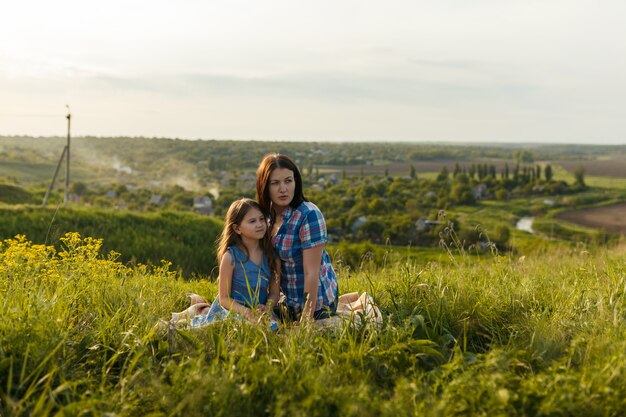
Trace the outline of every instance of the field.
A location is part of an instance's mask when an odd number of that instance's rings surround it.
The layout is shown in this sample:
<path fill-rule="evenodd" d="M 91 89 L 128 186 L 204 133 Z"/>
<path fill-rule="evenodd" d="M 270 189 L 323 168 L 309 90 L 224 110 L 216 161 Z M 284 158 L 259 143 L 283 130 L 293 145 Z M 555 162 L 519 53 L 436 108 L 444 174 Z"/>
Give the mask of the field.
<path fill-rule="evenodd" d="M 422 174 L 423 178 L 431 178 L 439 172 L 444 166 L 451 174 L 457 163 L 462 170 L 468 170 L 472 164 L 494 166 L 499 176 L 507 164 L 511 176 L 516 162 L 510 159 L 480 159 L 469 161 L 450 159 L 433 160 L 408 162 L 396 162 L 390 163 L 378 162 L 360 165 L 331 165 L 319 167 L 320 172 L 332 172 L 349 176 L 372 175 L 382 175 L 386 173 L 393 176 L 409 175 L 412 166 L 417 174 Z M 571 182 L 574 178 L 573 173 L 579 166 L 583 166 L 587 179 L 587 184 L 591 186 L 598 186 L 604 188 L 626 188 L 626 155 L 602 159 L 578 161 L 538 161 L 527 165 L 533 166 L 538 165 L 543 167 L 548 164 L 552 166 L 555 179 L 564 180 Z"/>
<path fill-rule="evenodd" d="M 444 166 L 451 174 L 457 162 L 462 169 L 468 169 L 472 163 L 479 164 L 495 165 L 499 173 L 507 162 L 511 171 L 515 162 L 508 160 L 478 160 L 470 162 L 466 161 L 459 161 L 451 159 L 439 159 L 441 160 L 417 161 L 409 163 L 380 163 L 359 165 L 333 166 L 320 166 L 320 172 L 333 172 L 341 174 L 345 172 L 347 176 L 374 175 L 382 175 L 387 171 L 388 175 L 397 176 L 409 175 L 412 166 L 418 174 L 427 174 L 438 173 Z"/>
<path fill-rule="evenodd" d="M 592 176 L 607 177 L 622 178 L 626 178 L 626 155 L 617 155 L 613 157 L 606 157 L 601 159 L 580 161 L 559 161 L 558 164 L 571 173 L 579 166 L 583 166 L 586 174 Z"/>
<path fill-rule="evenodd" d="M 590 227 L 601 228 L 610 232 L 626 234 L 626 203 L 617 203 L 610 205 L 562 212 L 557 214 L 555 217 L 562 220 Z"/>
<path fill-rule="evenodd" d="M 441 253 L 451 260 L 446 264 L 399 259 L 384 267 L 365 266 L 355 271 L 339 269 L 341 292 L 368 290 L 384 313 L 384 325 L 356 324 L 323 330 L 308 326 L 284 327 L 274 334 L 264 327 L 231 320 L 195 331 L 155 326 L 159 320 L 186 307 L 185 291 L 195 291 L 210 299 L 216 295 L 216 284 L 205 280 L 186 282 L 164 268 L 128 267 L 97 254 L 100 242 L 70 234 L 64 238 L 61 252 L 17 238 L 0 245 L 0 291 L 11 296 L 2 298 L 0 330 L 0 415 L 167 416 L 211 415 L 248 416 L 454 416 L 477 415 L 526 416 L 617 416 L 626 414 L 626 279 L 623 249 L 578 248 L 516 258 L 493 256 L 479 260 L 453 248 Z"/>
<path fill-rule="evenodd" d="M 167 324 L 172 312 L 187 308 L 186 292 L 196 292 L 211 300 L 216 296 L 214 243 L 222 221 L 188 213 L 160 210 L 143 213 L 121 210 L 100 210 L 84 205 L 57 210 L 39 207 L 39 193 L 47 185 L 59 152 L 47 149 L 38 156 L 19 142 L 0 152 L 0 175 L 10 176 L 0 189 L 7 202 L 0 211 L 0 416 L 358 416 L 626 416 L 626 248 L 621 238 L 590 228 L 608 226 L 613 233 L 626 233 L 626 159 L 601 148 L 595 153 L 571 147 L 585 164 L 587 188 L 552 196 L 538 194 L 445 207 L 446 215 L 459 226 L 447 232 L 443 245 L 426 247 L 378 245 L 365 241 L 339 240 L 327 245 L 339 277 L 340 292 L 368 291 L 383 312 L 383 324 L 347 322 L 336 328 L 290 325 L 271 333 L 264 324 L 254 325 L 233 319 L 194 331 Z M 231 159 L 232 144 L 213 143 L 210 156 L 201 144 L 182 141 L 120 140 L 111 142 L 96 140 L 76 152 L 76 178 L 94 185 L 100 182 L 156 187 L 177 175 L 209 186 L 219 185 L 220 164 Z M 452 173 L 455 158 L 387 163 L 382 155 L 386 148 L 334 147 L 338 157 L 287 147 L 289 153 L 337 160 L 335 164 L 307 160 L 304 170 L 351 176 L 376 175 L 408 176 L 413 166 L 420 179 L 432 178 L 445 166 Z M 578 160 L 551 158 L 568 150 L 552 150 L 548 160 L 532 164 L 554 163 L 554 179 L 572 181 Z M 231 170 L 238 175 L 253 169 L 266 144 L 251 142 L 247 159 Z M 513 167 L 516 161 L 502 151 L 474 158 L 473 163 Z M 496 246 L 488 240 L 503 225 L 511 233 L 506 245 Z M 482 242 L 464 246 L 455 235 L 478 230 Z M 535 234 L 514 229 L 517 220 L 533 216 Z M 29 205 L 20 203 L 28 193 L 17 186 L 30 183 L 39 187 Z M 340 165 L 342 161 L 359 161 L 360 152 L 369 157 L 364 164 Z M 126 161 L 115 159 L 120 148 L 132 156 Z M 103 157 L 90 165 L 90 153 Z M 397 160 L 390 150 L 386 160 Z M 27 235 L 14 237 L 16 229 Z M 459 161 L 467 169 L 472 162 Z"/>

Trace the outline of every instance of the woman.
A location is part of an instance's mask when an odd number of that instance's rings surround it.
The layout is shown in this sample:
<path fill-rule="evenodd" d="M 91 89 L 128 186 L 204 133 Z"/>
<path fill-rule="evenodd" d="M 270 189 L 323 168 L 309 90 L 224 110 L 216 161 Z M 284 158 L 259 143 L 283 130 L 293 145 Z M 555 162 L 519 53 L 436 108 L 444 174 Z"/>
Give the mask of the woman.
<path fill-rule="evenodd" d="M 256 182 L 256 196 L 260 206 L 269 217 L 273 245 L 281 261 L 282 276 L 281 281 L 281 289 L 286 298 L 284 307 L 279 312 L 283 319 L 294 320 L 324 319 L 335 313 L 337 307 L 338 295 L 337 277 L 331 263 L 330 258 L 324 247 L 327 241 L 327 232 L 324 218 L 319 208 L 305 198 L 302 188 L 302 179 L 298 168 L 289 157 L 279 154 L 269 154 L 262 160 L 257 171 Z"/>

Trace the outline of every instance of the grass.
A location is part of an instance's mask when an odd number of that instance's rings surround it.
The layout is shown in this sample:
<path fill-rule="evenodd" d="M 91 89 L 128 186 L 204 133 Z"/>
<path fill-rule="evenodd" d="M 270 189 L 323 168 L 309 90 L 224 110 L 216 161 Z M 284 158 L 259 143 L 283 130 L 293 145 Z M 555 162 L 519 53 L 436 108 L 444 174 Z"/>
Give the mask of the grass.
<path fill-rule="evenodd" d="M 138 213 L 110 210 L 95 210 L 84 207 L 45 207 L 30 205 L 0 205 L 0 239 L 10 238 L 19 234 L 25 235 L 35 243 L 44 244 L 52 242 L 58 245 L 59 238 L 67 233 L 76 231 L 85 236 L 96 238 L 108 237 L 102 248 L 104 252 L 116 251 L 121 254 L 120 260 L 127 263 L 159 264 L 160 260 L 165 259 L 172 262 L 188 276 L 195 274 L 209 275 L 217 266 L 215 256 L 214 243 L 221 230 L 221 222 L 215 218 L 197 215 L 192 213 L 172 212 Z"/>
<path fill-rule="evenodd" d="M 599 176 L 585 175 L 584 179 L 587 186 L 615 190 L 626 190 L 626 178 L 614 176 Z M 558 181 L 562 180 L 572 184 L 575 180 L 574 173 L 566 170 L 560 166 L 554 164 L 553 169 L 554 180 Z"/>
<path fill-rule="evenodd" d="M 26 163 L 22 161 L 15 162 L 13 161 L 3 161 L 0 170 L 0 177 L 10 177 L 19 178 L 21 182 L 41 182 L 48 186 L 56 169 L 57 162 L 52 163 L 42 162 L 34 162 Z M 73 180 L 84 180 L 98 178 L 99 171 L 97 168 L 93 168 L 86 166 L 73 164 L 71 174 Z M 57 184 L 62 187 L 65 180 L 65 165 L 63 165 L 60 171 L 57 180 Z"/>
<path fill-rule="evenodd" d="M 381 328 L 364 325 L 319 331 L 308 326 L 285 328 L 274 334 L 263 327 L 230 320 L 197 331 L 158 331 L 155 322 L 186 306 L 185 291 L 195 291 L 210 299 L 216 295 L 216 283 L 203 280 L 190 282 L 171 272 L 169 267 L 127 267 L 99 251 L 101 241 L 71 234 L 64 236 L 60 250 L 18 238 L 4 241 L 0 249 L 0 293 L 12 295 L 0 301 L 0 415 L 116 415 L 120 416 L 245 415 L 439 416 L 462 415 L 624 415 L 626 384 L 626 268 L 623 250 L 580 246 L 546 253 L 529 253 L 523 258 L 496 255 L 479 260 L 453 248 L 445 255 L 455 260 L 447 264 L 399 257 L 381 268 L 371 264 L 355 270 L 339 267 L 341 292 L 366 290 L 374 296 L 386 318 Z"/>
<path fill-rule="evenodd" d="M 585 176 L 585 182 L 588 186 L 593 187 L 615 190 L 619 190 L 623 191 L 626 190 L 626 178 L 609 177 L 593 176 Z"/>

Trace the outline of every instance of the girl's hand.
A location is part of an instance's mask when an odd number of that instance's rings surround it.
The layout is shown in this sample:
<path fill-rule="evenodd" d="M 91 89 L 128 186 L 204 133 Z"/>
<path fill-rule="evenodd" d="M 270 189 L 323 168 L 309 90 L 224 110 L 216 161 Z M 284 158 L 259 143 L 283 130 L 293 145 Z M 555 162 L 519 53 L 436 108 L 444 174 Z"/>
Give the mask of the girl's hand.
<path fill-rule="evenodd" d="M 253 311 L 251 309 L 247 308 L 244 307 L 242 314 L 246 320 L 247 319 L 249 321 L 253 321 L 254 315 Z"/>
<path fill-rule="evenodd" d="M 249 322 L 254 323 L 258 323 L 264 313 L 264 312 L 258 309 L 257 309 L 253 311 L 253 310 L 249 308 L 245 308 L 243 315 Z"/>

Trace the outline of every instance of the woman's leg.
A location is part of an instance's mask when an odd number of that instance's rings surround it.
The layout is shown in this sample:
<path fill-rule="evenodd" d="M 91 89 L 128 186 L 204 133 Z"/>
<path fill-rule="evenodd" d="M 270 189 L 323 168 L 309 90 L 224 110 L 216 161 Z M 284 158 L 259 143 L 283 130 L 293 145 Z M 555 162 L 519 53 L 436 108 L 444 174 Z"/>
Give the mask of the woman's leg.
<path fill-rule="evenodd" d="M 351 312 L 354 308 L 353 303 L 357 302 L 359 298 L 358 292 L 354 292 L 352 293 L 342 294 L 338 299 L 337 312 L 341 313 L 344 312 Z"/>
<path fill-rule="evenodd" d="M 355 301 L 359 298 L 359 296 L 358 292 L 351 292 L 353 293 L 348 293 L 340 295 L 338 300 L 340 305 L 341 304 L 346 304 L 351 303 Z"/>

